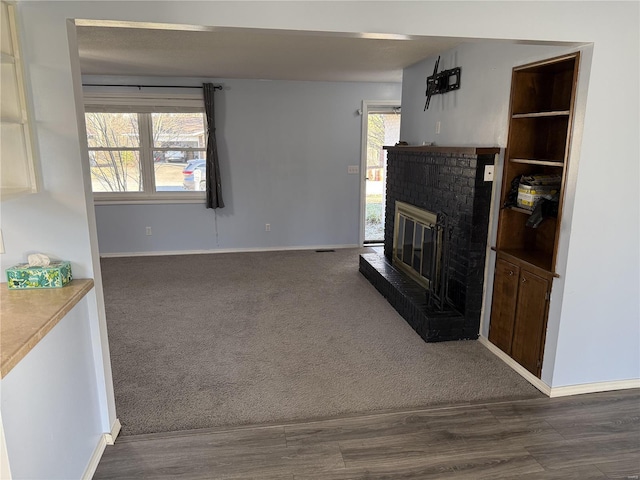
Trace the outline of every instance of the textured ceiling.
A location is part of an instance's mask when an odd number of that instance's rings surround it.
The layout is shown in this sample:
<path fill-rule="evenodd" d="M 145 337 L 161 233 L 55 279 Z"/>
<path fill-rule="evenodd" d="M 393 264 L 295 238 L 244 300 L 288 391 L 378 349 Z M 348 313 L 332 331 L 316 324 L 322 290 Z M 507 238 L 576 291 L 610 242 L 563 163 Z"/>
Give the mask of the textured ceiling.
<path fill-rule="evenodd" d="M 81 70 L 84 75 L 158 76 L 291 80 L 401 82 L 403 68 L 461 44 L 461 39 L 438 37 L 410 37 L 402 35 L 370 34 L 363 35 L 234 28 L 213 28 L 209 31 L 193 31 L 177 28 L 132 28 L 128 26 L 77 26 Z"/>

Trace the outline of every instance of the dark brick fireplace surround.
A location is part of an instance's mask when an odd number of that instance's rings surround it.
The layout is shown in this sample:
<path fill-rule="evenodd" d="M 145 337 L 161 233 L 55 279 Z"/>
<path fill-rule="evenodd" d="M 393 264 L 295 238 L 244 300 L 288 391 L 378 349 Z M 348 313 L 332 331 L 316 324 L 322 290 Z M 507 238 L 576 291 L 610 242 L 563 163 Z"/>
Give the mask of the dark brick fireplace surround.
<path fill-rule="evenodd" d="M 468 339 L 477 339 L 479 332 L 492 184 L 484 181 L 485 166 L 494 164 L 498 148 L 412 146 L 387 147 L 387 173 L 384 254 L 372 253 L 360 255 L 360 271 L 393 306 L 426 342 Z M 433 212 L 446 214 L 452 231 L 448 271 L 449 277 L 448 283 L 451 305 L 441 311 L 429 306 L 425 289 L 391 265 L 396 201 L 402 201 Z"/>

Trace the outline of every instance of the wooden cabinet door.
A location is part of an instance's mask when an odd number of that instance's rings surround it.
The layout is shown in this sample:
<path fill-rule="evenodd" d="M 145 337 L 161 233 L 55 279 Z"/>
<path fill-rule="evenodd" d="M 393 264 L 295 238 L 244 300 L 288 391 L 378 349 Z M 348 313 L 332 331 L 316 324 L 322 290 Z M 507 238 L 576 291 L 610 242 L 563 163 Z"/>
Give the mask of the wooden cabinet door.
<path fill-rule="evenodd" d="M 497 259 L 496 263 L 491 316 L 490 322 L 489 339 L 495 345 L 506 353 L 511 354 L 513 332 L 519 283 L 520 267 L 501 259 Z"/>
<path fill-rule="evenodd" d="M 519 285 L 511 354 L 512 358 L 536 376 L 540 375 L 542 359 L 542 344 L 546 328 L 547 310 L 550 281 L 523 269 L 520 274 Z"/>

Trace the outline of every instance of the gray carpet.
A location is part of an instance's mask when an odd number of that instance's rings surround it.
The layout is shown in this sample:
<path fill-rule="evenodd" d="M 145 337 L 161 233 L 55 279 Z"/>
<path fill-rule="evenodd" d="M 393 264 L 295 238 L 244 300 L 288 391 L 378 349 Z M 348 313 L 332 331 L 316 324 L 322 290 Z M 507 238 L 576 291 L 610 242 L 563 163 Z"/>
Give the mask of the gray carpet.
<path fill-rule="evenodd" d="M 102 267 L 117 409 L 123 435 L 314 418 L 363 412 L 427 406 L 438 404 L 542 396 L 539 392 L 477 342 L 467 341 L 426 344 L 358 271 L 358 248 L 327 253 L 300 251 L 102 259 Z"/>

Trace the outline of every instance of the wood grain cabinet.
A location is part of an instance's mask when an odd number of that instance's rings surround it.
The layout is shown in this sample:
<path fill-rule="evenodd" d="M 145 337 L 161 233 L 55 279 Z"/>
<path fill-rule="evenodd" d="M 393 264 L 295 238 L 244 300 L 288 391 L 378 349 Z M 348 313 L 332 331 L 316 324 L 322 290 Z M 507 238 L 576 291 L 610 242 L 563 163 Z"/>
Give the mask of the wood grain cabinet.
<path fill-rule="evenodd" d="M 543 342 L 546 330 L 548 307 L 550 292 L 551 280 L 522 268 L 520 272 L 516 311 L 513 330 L 513 339 L 511 347 L 511 357 L 536 376 L 540 376 L 540 371 L 542 366 L 543 348 Z"/>
<path fill-rule="evenodd" d="M 501 202 L 496 245 L 497 254 L 489 335 L 489 340 L 533 374 L 540 377 L 544 348 L 550 292 L 553 278 L 557 276 L 555 268 L 573 120 L 574 103 L 579 64 L 579 52 L 513 68 L 511 91 L 509 129 L 500 197 Z M 561 180 L 557 215 L 546 218 L 534 227 L 527 225 L 531 212 L 509 202 L 513 181 L 523 175 L 557 175 Z"/>
<path fill-rule="evenodd" d="M 502 259 L 498 259 L 496 264 L 493 293 L 492 310 L 489 336 L 489 340 L 510 356 L 513 334 L 520 272 L 520 268 L 514 264 Z"/>
<path fill-rule="evenodd" d="M 489 340 L 533 374 L 539 377 L 542 364 L 543 348 L 551 286 L 552 275 L 538 269 L 533 269 L 525 262 L 514 259 L 507 260 L 498 257 L 495 274 L 491 321 Z"/>

